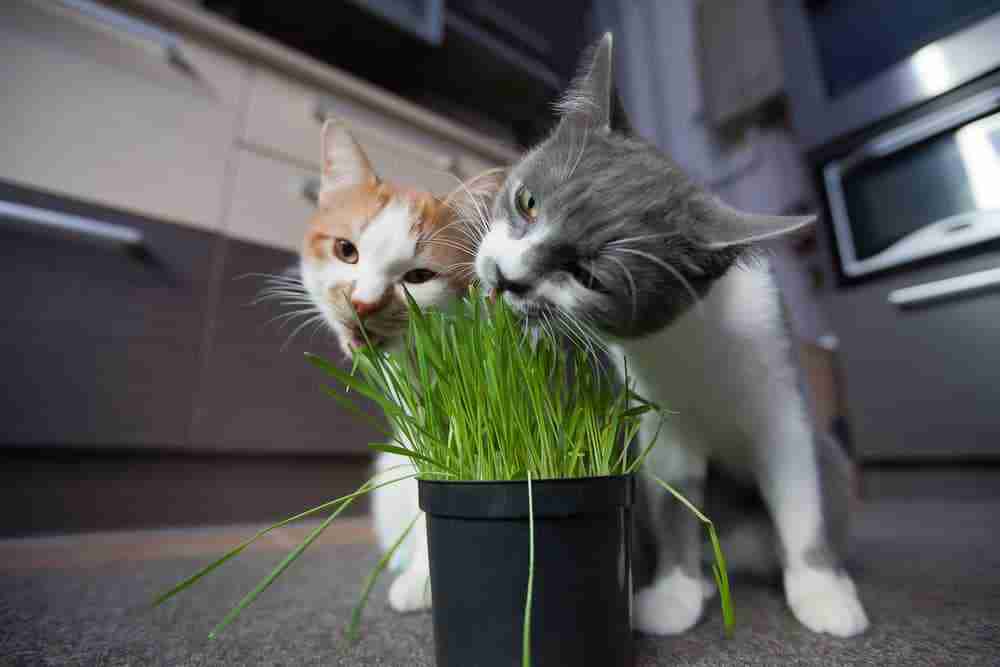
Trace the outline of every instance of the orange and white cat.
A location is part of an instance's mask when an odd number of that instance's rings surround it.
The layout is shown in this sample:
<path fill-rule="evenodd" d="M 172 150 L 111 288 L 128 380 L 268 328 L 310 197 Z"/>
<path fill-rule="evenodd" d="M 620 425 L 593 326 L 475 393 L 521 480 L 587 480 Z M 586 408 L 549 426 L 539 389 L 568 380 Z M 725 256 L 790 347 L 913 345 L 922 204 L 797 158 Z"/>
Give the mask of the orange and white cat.
<path fill-rule="evenodd" d="M 465 292 L 471 275 L 475 244 L 482 231 L 475 221 L 483 219 L 491 194 L 498 187 L 502 176 L 490 172 L 459 186 L 452 194 L 441 200 L 426 192 L 394 185 L 379 178 L 365 154 L 345 126 L 337 121 L 327 121 L 322 130 L 322 177 L 317 210 L 310 222 L 301 250 L 301 281 L 307 297 L 337 335 L 343 350 L 349 356 L 366 342 L 356 321 L 362 320 L 369 339 L 375 346 L 389 348 L 400 341 L 408 323 L 404 287 L 421 307 L 444 307 Z M 427 608 L 430 604 L 429 570 L 424 522 L 421 517 L 396 555 L 398 575 L 390 586 L 389 601 L 393 609 L 404 612 Z M 386 550 L 419 512 L 416 482 L 412 479 L 378 489 L 371 493 L 375 530 L 381 549 Z M 391 468 L 410 463 L 400 456 L 380 452 L 375 461 L 376 473 L 384 473 L 381 482 L 406 474 L 411 470 Z"/>

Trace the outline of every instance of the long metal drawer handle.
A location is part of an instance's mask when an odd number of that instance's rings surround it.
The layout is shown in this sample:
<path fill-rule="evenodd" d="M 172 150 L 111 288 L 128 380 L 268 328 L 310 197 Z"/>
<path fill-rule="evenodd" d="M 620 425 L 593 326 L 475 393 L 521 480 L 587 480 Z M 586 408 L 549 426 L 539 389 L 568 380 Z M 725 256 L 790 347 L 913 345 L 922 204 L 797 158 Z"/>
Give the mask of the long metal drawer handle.
<path fill-rule="evenodd" d="M 899 289 L 890 293 L 887 300 L 892 304 L 902 308 L 913 307 L 941 299 L 949 298 L 995 288 L 1000 288 L 1000 268 L 995 268 Z"/>
<path fill-rule="evenodd" d="M 98 4 L 90 0 L 58 0 L 59 3 L 104 24 L 142 39 L 154 42 L 162 48 L 166 61 L 188 72 L 192 72 L 192 68 L 183 55 L 183 43 L 178 35 L 152 24 L 129 15 Z"/>
<path fill-rule="evenodd" d="M 143 246 L 143 235 L 141 231 L 130 227 L 103 222 L 47 209 L 39 208 L 18 203 L 0 200 L 0 217 L 11 219 L 15 222 L 25 223 L 85 237 L 102 242 L 108 242 L 135 250 L 140 250 Z"/>

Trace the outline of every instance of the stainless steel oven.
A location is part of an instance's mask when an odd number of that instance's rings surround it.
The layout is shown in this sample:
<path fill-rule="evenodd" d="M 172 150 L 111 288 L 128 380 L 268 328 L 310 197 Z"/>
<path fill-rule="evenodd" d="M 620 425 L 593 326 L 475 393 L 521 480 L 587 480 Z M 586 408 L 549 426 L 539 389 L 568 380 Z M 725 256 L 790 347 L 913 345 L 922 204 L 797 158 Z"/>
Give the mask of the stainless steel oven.
<path fill-rule="evenodd" d="M 996 87 L 874 138 L 844 157 L 825 164 L 823 174 L 841 270 L 847 276 L 853 278 L 1000 238 L 1000 87 Z"/>
<path fill-rule="evenodd" d="M 805 149 L 812 150 L 941 95 L 1000 67 L 1000 0 L 939 0 L 927 2 L 904 0 L 789 0 L 779 3 L 778 17 L 782 36 L 786 82 L 797 134 Z"/>

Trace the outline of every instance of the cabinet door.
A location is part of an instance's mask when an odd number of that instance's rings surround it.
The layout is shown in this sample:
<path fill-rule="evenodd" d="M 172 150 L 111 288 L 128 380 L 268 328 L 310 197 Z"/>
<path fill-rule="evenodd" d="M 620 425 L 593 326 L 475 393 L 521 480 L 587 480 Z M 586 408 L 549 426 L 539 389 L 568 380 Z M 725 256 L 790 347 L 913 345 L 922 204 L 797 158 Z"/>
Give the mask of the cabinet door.
<path fill-rule="evenodd" d="M 152 37 L 141 37 L 116 23 L 93 18 L 57 2 L 14 0 L 0 3 L 0 179 L 177 222 L 205 227 L 217 226 L 222 212 L 224 171 L 235 139 L 240 104 L 248 77 L 248 66 L 192 43 L 175 41 L 167 45 Z"/>
<path fill-rule="evenodd" d="M 281 324 L 274 319 L 289 313 L 290 307 L 267 301 L 255 304 L 265 283 L 260 273 L 278 274 L 297 265 L 295 253 L 231 239 L 227 246 L 219 300 L 195 410 L 193 444 L 200 448 L 278 453 L 367 453 L 369 443 L 387 441 L 386 436 L 368 423 L 339 407 L 335 400 L 324 393 L 323 386 L 335 386 L 333 380 L 305 361 L 304 352 L 313 352 L 345 367 L 346 363 L 332 334 L 323 326 L 307 326 L 296 333 L 302 318 Z M 375 420 L 383 420 L 376 406 L 365 403 L 365 409 Z"/>
<path fill-rule="evenodd" d="M 10 214 L 0 215 L 0 244 L 4 249 L 0 272 L 0 364 L 4 398 L 0 403 L 0 444 L 33 446 L 56 445 L 111 447 L 184 447 L 187 442 L 192 397 L 197 379 L 211 265 L 217 237 L 211 233 L 155 221 L 101 207 L 71 201 L 0 183 L 0 200 L 29 206 L 36 212 L 73 214 L 86 220 L 112 224 L 120 234 L 142 235 L 141 246 L 89 233 L 72 236 Z"/>
<path fill-rule="evenodd" d="M 838 335 L 847 409 L 855 448 L 862 458 L 872 460 L 989 457 L 1000 457 L 1000 285 L 907 307 L 889 302 L 895 291 L 1000 268 L 1000 246 L 987 251 L 950 258 L 916 270 L 893 274 L 836 292 L 829 301 L 833 324 Z"/>

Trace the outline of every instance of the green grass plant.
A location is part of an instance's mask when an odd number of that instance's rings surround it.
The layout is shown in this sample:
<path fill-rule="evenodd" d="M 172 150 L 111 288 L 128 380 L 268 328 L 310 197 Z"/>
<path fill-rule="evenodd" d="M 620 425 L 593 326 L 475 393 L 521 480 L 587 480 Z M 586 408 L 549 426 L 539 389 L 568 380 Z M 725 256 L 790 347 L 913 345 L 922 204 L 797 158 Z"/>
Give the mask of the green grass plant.
<path fill-rule="evenodd" d="M 288 518 L 263 530 L 157 598 L 156 605 L 186 589 L 274 529 L 326 510 L 331 514 L 223 619 L 209 636 L 215 636 L 232 621 L 290 565 L 355 498 L 383 486 L 412 478 L 472 481 L 527 480 L 530 504 L 532 482 L 548 479 L 625 475 L 638 471 L 657 436 L 629 451 L 644 415 L 660 409 L 631 390 L 628 373 L 620 385 L 592 365 L 585 351 L 566 347 L 548 332 L 528 329 L 503 300 L 487 301 L 474 288 L 452 311 L 424 311 L 409 297 L 409 327 L 403 348 L 390 354 L 368 345 L 356 350 L 354 368 L 347 370 L 311 354 L 309 360 L 340 384 L 325 391 L 347 410 L 377 427 L 390 442 L 369 445 L 373 450 L 404 455 L 412 464 L 410 473 L 394 467 L 367 481 L 355 492 Z M 735 623 L 725 563 L 712 522 L 665 482 L 656 480 L 705 523 L 715 555 L 713 570 L 719 590 L 727 636 Z M 413 526 L 412 522 L 370 573 L 348 629 L 349 638 L 356 634 L 361 612 L 376 579 Z M 535 572 L 532 565 L 526 595 L 522 665 L 530 665 L 531 590 Z M 385 412 L 390 428 L 360 408 L 357 395 L 374 401 Z M 383 480 L 391 472 L 395 479 Z M 532 529 L 531 554 L 534 558 Z"/>
<path fill-rule="evenodd" d="M 309 360 L 349 389 L 349 393 L 331 389 L 328 393 L 354 414 L 361 412 L 350 396 L 351 391 L 377 402 L 394 428 L 386 432 L 393 443 L 370 445 L 374 449 L 408 456 L 423 478 L 486 481 L 531 479 L 536 480 L 629 474 L 641 465 L 644 453 L 630 458 L 625 445 L 638 435 L 642 415 L 658 408 L 631 390 L 619 387 L 591 364 L 584 350 L 566 349 L 556 337 L 528 329 L 503 299 L 488 303 L 473 289 L 454 312 L 423 311 L 411 300 L 406 351 L 387 355 L 367 345 L 357 351 L 351 373 L 314 355 Z"/>

